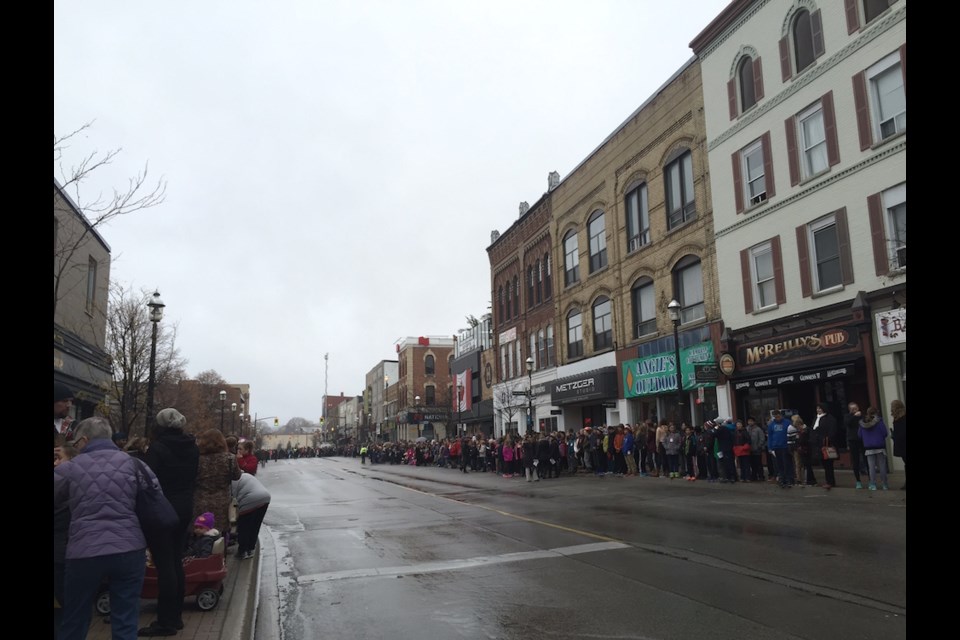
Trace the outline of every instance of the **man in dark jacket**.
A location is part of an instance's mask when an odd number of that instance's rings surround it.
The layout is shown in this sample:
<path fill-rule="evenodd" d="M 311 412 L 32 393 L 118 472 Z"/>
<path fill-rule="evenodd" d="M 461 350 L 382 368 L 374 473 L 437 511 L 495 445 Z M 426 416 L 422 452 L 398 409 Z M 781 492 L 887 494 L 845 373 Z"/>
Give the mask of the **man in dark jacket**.
<path fill-rule="evenodd" d="M 852 402 L 848 404 L 848 413 L 844 418 L 844 422 L 846 439 L 850 460 L 850 464 L 854 472 L 856 484 L 856 489 L 862 489 L 861 474 L 863 451 L 863 444 L 859 434 L 859 430 L 861 417 L 861 411 L 856 403 Z"/>
<path fill-rule="evenodd" d="M 184 433 L 186 418 L 175 409 L 167 408 L 158 413 L 151 443 L 145 455 L 145 461 L 157 476 L 164 494 L 178 515 L 179 526 L 168 535 L 147 541 L 157 570 L 157 620 L 138 631 L 139 636 L 171 636 L 183 628 L 182 615 L 185 593 L 185 579 L 182 562 L 182 555 L 187 544 L 194 520 L 193 508 L 194 490 L 199 462 L 199 450 L 193 436 Z"/>
<path fill-rule="evenodd" d="M 821 486 L 826 490 L 836 486 L 834 467 L 834 460 L 824 457 L 822 453 L 823 448 L 827 446 L 835 447 L 844 441 L 837 426 L 837 420 L 827 412 L 826 404 L 819 403 L 816 408 L 816 416 L 813 427 L 815 448 L 811 455 L 819 458 L 822 462 L 825 476 L 825 483 Z"/>
<path fill-rule="evenodd" d="M 720 482 L 737 482 L 735 458 L 733 453 L 735 425 L 731 417 L 723 418 L 719 417 L 714 421 L 717 425 L 715 432 L 716 438 L 719 446 L 719 450 L 722 455 L 720 459 L 721 475 Z"/>
<path fill-rule="evenodd" d="M 536 453 L 538 461 L 537 473 L 540 478 L 551 478 L 550 449 L 550 437 L 545 433 L 541 433 L 537 442 Z"/>

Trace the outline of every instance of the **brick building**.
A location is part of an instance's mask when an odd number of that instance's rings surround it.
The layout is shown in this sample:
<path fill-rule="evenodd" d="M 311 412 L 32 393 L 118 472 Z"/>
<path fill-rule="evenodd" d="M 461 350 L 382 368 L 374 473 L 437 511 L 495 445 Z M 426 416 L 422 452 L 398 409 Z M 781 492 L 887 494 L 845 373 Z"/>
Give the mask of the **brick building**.
<path fill-rule="evenodd" d="M 413 440 L 420 436 L 439 439 L 452 435 L 454 426 L 449 420 L 453 400 L 450 364 L 453 357 L 454 341 L 452 337 L 421 336 L 402 339 L 396 346 L 398 358 L 397 402 L 398 410 L 395 440 Z"/>

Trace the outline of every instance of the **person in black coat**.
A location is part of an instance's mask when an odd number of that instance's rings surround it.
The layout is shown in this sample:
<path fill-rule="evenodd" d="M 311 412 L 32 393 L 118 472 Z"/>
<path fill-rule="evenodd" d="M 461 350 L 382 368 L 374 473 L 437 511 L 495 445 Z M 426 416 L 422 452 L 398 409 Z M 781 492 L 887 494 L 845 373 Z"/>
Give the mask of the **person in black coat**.
<path fill-rule="evenodd" d="M 900 457 L 903 461 L 905 474 L 906 460 L 906 412 L 904 403 L 898 399 L 894 399 L 891 403 L 891 415 L 893 431 L 893 455 Z M 901 490 L 906 490 L 906 484 L 905 480 Z"/>
<path fill-rule="evenodd" d="M 540 434 L 539 439 L 536 444 L 536 455 L 538 460 L 537 473 L 539 478 L 550 478 L 550 438 L 545 434 Z"/>
<path fill-rule="evenodd" d="M 522 444 L 522 462 L 527 482 L 536 481 L 540 480 L 537 470 L 537 465 L 540 465 L 539 460 L 535 466 L 533 461 L 537 459 L 537 444 L 533 439 L 532 435 L 528 433 L 524 437 Z"/>
<path fill-rule="evenodd" d="M 825 458 L 822 454 L 823 448 L 827 446 L 839 447 L 844 442 L 845 434 L 841 433 L 837 419 L 828 413 L 826 405 L 820 402 L 816 407 L 816 416 L 813 427 L 813 435 L 814 449 L 811 455 L 818 456 L 822 463 L 826 482 L 821 486 L 828 490 L 836 485 L 834 466 L 834 460 Z"/>
<path fill-rule="evenodd" d="M 139 630 L 138 636 L 174 636 L 183 627 L 182 616 L 185 593 L 185 579 L 182 562 L 182 558 L 194 520 L 193 507 L 195 487 L 199 463 L 199 449 L 193 436 L 183 432 L 187 419 L 172 407 L 158 412 L 151 442 L 143 459 L 157 477 L 164 494 L 176 511 L 180 525 L 166 536 L 147 540 L 157 571 L 157 620 Z"/>

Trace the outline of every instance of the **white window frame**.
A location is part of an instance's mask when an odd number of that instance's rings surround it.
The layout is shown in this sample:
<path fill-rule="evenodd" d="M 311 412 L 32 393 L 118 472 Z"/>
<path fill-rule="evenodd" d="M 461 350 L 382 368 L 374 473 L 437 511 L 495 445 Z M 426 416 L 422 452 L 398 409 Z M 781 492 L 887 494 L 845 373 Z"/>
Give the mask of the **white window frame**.
<path fill-rule="evenodd" d="M 574 328 L 571 324 L 572 317 L 569 311 L 566 317 L 567 341 L 567 358 L 576 358 L 580 357 L 584 354 L 583 343 L 583 315 L 582 310 L 576 309 L 576 315 L 580 322 Z M 579 354 L 571 355 L 571 344 L 580 343 Z M 579 338 L 575 340 L 571 340 L 571 330 L 573 330 L 573 334 Z"/>
<path fill-rule="evenodd" d="M 522 368 L 524 360 L 522 356 L 522 347 L 521 340 L 515 340 L 515 348 L 516 356 L 514 362 L 514 377 L 519 377 L 523 372 Z"/>
<path fill-rule="evenodd" d="M 705 295 L 703 285 L 703 270 L 702 259 L 679 269 L 675 272 L 678 300 L 681 305 L 681 323 L 684 324 L 697 321 L 705 318 Z M 684 284 L 684 274 L 695 267 L 698 268 L 700 276 L 699 299 L 695 301 L 689 299 L 690 292 Z"/>
<path fill-rule="evenodd" d="M 628 238 L 628 254 L 650 243 L 650 225 L 648 201 L 648 183 L 644 182 L 629 191 L 626 196 L 627 224 L 629 237 Z"/>
<path fill-rule="evenodd" d="M 741 152 L 741 161 L 743 181 L 744 199 L 747 208 L 759 205 L 767 200 L 766 189 L 766 182 L 764 161 L 765 161 L 762 139 L 759 139 L 746 147 Z M 749 161 L 750 157 L 759 157 L 759 174 L 751 175 Z M 759 190 L 755 192 L 751 186 L 759 182 Z"/>
<path fill-rule="evenodd" d="M 533 370 L 537 370 L 539 361 L 538 362 L 537 349 L 537 339 L 536 332 L 532 331 L 529 336 L 530 340 L 530 348 L 529 353 L 533 360 Z"/>
<path fill-rule="evenodd" d="M 818 101 L 797 115 L 796 120 L 798 147 L 800 153 L 801 175 L 804 180 L 828 171 L 830 167 L 827 147 L 826 126 L 823 110 L 822 101 Z M 821 138 L 815 141 L 807 138 L 804 122 L 819 116 Z M 813 167 L 812 160 L 814 153 L 822 153 L 824 168 L 817 170 Z"/>
<path fill-rule="evenodd" d="M 612 300 L 603 296 L 607 299 L 601 303 L 596 303 L 592 306 L 593 326 L 594 350 L 605 349 L 613 346 L 612 315 Z M 603 334 L 609 333 L 609 344 L 598 345 L 598 339 Z M 606 315 L 597 316 L 598 309 L 604 304 L 608 306 Z"/>
<path fill-rule="evenodd" d="M 810 266 L 814 290 L 817 294 L 843 288 L 842 255 L 840 248 L 839 235 L 835 214 L 830 214 L 813 222 L 808 225 L 808 243 L 810 254 Z M 830 226 L 834 228 L 837 243 L 837 270 L 839 283 L 824 287 L 820 281 L 819 267 L 820 263 L 816 245 L 816 233 Z"/>
<path fill-rule="evenodd" d="M 903 79 L 901 65 L 901 58 L 898 50 L 887 55 L 868 69 L 865 74 L 870 104 L 871 125 L 873 129 L 874 140 L 880 142 L 905 132 L 906 128 L 906 99 L 903 86 Z M 900 90 L 902 97 L 903 109 L 894 114 L 888 115 L 887 119 L 882 120 L 880 97 L 877 80 L 881 76 L 892 71 L 900 81 Z M 894 130 L 885 137 L 882 132 L 883 124 L 892 123 Z"/>
<path fill-rule="evenodd" d="M 635 286 L 631 288 L 631 296 L 632 314 L 634 318 L 635 324 L 633 328 L 634 338 L 639 338 L 644 336 L 653 334 L 657 332 L 656 322 L 655 293 L 654 282 L 651 280 L 647 280 L 639 287 Z M 649 317 L 644 316 L 643 311 L 643 296 L 641 291 L 649 290 L 649 298 L 650 308 L 652 312 Z M 645 332 L 640 331 L 641 326 L 652 321 L 652 330 Z"/>
<path fill-rule="evenodd" d="M 766 242 L 751 248 L 750 253 L 751 283 L 753 290 L 753 305 L 755 311 L 777 307 L 776 289 L 775 266 L 773 262 L 773 248 L 771 242 Z M 765 278 L 761 281 L 758 265 L 759 259 L 769 256 L 770 264 L 770 272 L 769 277 Z M 770 296 L 771 300 L 763 305 L 763 285 L 770 284 L 773 288 Z"/>
<path fill-rule="evenodd" d="M 593 273 L 606 267 L 608 263 L 607 252 L 605 218 L 605 212 L 601 210 L 597 210 L 588 223 L 588 236 L 589 252 L 590 272 Z M 599 225 L 599 229 L 595 228 Z"/>
<path fill-rule="evenodd" d="M 684 152 L 667 164 L 664 170 L 665 199 L 667 204 L 667 222 L 669 230 L 677 228 L 694 218 L 696 213 L 695 189 L 692 162 L 692 152 L 687 148 Z M 672 194 L 674 187 L 671 183 L 676 174 L 676 195 Z M 674 201 L 675 196 L 679 201 Z M 673 218 L 678 218 L 674 223 Z"/>
<path fill-rule="evenodd" d="M 906 270 L 905 257 L 906 246 L 905 237 L 901 240 L 898 236 L 896 221 L 896 208 L 902 205 L 904 220 L 906 216 L 906 182 L 883 191 L 882 197 L 884 212 L 884 220 L 886 231 L 886 240 L 889 253 L 890 264 L 893 270 Z M 904 264 L 900 264 L 901 249 L 903 257 Z"/>
<path fill-rule="evenodd" d="M 546 355 L 548 366 L 552 366 L 555 364 L 554 341 L 554 333 L 552 325 L 548 325 L 546 331 L 546 346 L 547 350 Z"/>
<path fill-rule="evenodd" d="M 564 238 L 564 277 L 565 285 L 570 285 L 579 281 L 579 258 L 578 235 L 576 232 L 571 232 Z M 573 246 L 569 248 L 568 244 L 572 241 Z"/>

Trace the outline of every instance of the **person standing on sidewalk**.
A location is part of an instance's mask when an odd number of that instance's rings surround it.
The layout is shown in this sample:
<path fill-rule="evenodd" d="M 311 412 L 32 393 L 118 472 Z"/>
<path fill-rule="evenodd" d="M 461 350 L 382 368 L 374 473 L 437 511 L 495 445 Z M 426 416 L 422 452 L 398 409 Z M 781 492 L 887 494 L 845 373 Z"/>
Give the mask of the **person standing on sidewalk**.
<path fill-rule="evenodd" d="M 182 556 L 195 519 L 193 509 L 194 493 L 198 471 L 200 452 L 193 436 L 185 433 L 186 418 L 174 408 L 165 408 L 157 414 L 153 434 L 153 439 L 144 456 L 144 461 L 156 475 L 164 494 L 175 510 L 179 519 L 178 527 L 161 539 L 148 541 L 157 571 L 157 619 L 138 631 L 139 636 L 174 636 L 183 626 L 182 616 L 185 593 L 185 578 L 182 561 Z"/>
<path fill-rule="evenodd" d="M 847 448 L 849 453 L 850 465 L 854 473 L 856 483 L 855 488 L 862 489 L 861 474 L 862 463 L 861 458 L 863 454 L 863 443 L 859 433 L 861 419 L 862 415 L 859 407 L 857 403 L 851 402 L 848 406 L 848 413 L 844 419 L 844 424 L 846 432 Z"/>
<path fill-rule="evenodd" d="M 750 462 L 751 472 L 751 480 L 756 481 L 765 481 L 762 460 L 763 453 L 766 449 L 766 435 L 763 429 L 757 423 L 753 416 L 747 417 L 747 430 L 750 436 L 751 450 Z"/>
<path fill-rule="evenodd" d="M 859 434 L 863 443 L 866 458 L 868 462 L 870 489 L 876 491 L 879 479 L 880 488 L 888 490 L 886 452 L 886 439 L 888 435 L 888 430 L 875 408 L 869 406 L 863 419 L 860 423 Z"/>
<path fill-rule="evenodd" d="M 905 477 L 906 459 L 906 412 L 904 403 L 898 399 L 894 399 L 891 403 L 891 416 L 893 431 L 893 455 L 900 457 L 904 465 L 904 475 Z M 902 490 L 906 489 L 906 480 L 900 488 Z"/>
<path fill-rule="evenodd" d="M 837 426 L 837 420 L 827 412 L 826 404 L 819 403 L 816 408 L 816 416 L 813 428 L 815 447 L 813 455 L 819 455 L 822 462 L 825 478 L 825 483 L 821 486 L 828 490 L 836 486 L 834 460 L 825 458 L 822 454 L 823 447 L 835 446 L 843 441 Z"/>
<path fill-rule="evenodd" d="M 238 540 L 237 557 L 241 559 L 249 559 L 254 557 L 260 529 L 271 499 L 271 495 L 261 482 L 253 474 L 243 473 L 239 479 L 232 482 L 232 495 L 236 499 L 238 507 L 237 534 Z"/>
<path fill-rule="evenodd" d="M 779 410 L 774 410 L 773 417 L 767 427 L 767 435 L 768 449 L 775 455 L 778 468 L 778 477 L 781 488 L 790 488 L 794 482 L 794 472 L 793 459 L 789 447 L 787 433 L 790 423 L 782 414 Z"/>

